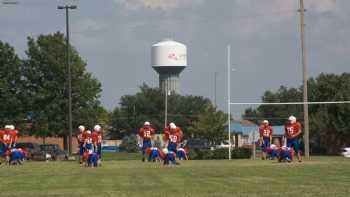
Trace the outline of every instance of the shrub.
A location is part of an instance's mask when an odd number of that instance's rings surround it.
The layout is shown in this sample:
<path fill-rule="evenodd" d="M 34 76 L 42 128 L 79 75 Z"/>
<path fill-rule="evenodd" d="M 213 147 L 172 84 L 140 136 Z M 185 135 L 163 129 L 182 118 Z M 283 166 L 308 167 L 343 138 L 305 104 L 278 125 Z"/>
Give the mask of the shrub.
<path fill-rule="evenodd" d="M 120 148 L 126 150 L 128 152 L 133 152 L 131 153 L 139 151 L 139 148 L 137 144 L 137 139 L 135 135 L 131 135 L 129 136 L 125 136 L 122 140 L 122 145 L 121 143 Z"/>
<path fill-rule="evenodd" d="M 190 150 L 189 154 L 189 158 L 193 160 L 207 160 L 214 159 L 219 160 L 224 159 L 228 159 L 228 152 L 229 152 L 228 148 L 219 148 L 221 149 L 210 150 L 204 149 L 206 150 L 200 149 L 196 149 Z M 252 153 L 251 149 L 247 148 L 239 148 L 235 149 L 232 149 L 231 152 L 231 158 L 234 159 L 239 159 L 250 158 Z"/>
<path fill-rule="evenodd" d="M 228 159 L 228 152 L 229 152 L 228 148 L 219 148 L 221 149 L 216 149 L 212 151 L 213 153 L 213 158 L 211 159 L 218 159 L 216 160 L 223 159 Z"/>

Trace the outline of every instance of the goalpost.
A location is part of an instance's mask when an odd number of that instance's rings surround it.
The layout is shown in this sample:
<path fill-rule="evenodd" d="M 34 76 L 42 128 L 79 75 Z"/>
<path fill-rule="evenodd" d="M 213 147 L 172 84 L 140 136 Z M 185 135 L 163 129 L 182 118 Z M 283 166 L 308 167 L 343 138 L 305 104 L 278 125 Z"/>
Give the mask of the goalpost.
<path fill-rule="evenodd" d="M 229 151 L 229 155 L 228 157 L 230 161 L 231 159 L 231 151 L 232 147 L 231 138 L 231 105 L 302 105 L 306 106 L 311 105 L 315 105 L 336 104 L 350 104 L 350 101 L 331 101 L 303 102 L 272 102 L 268 103 L 264 102 L 231 102 L 231 56 L 230 58 L 231 48 L 229 44 L 227 47 L 227 67 L 228 71 L 227 76 L 228 77 L 227 84 L 227 91 L 228 99 L 227 104 L 228 110 L 227 108 L 228 114 L 228 131 Z M 304 142 L 305 140 L 304 146 L 305 154 L 308 158 L 306 159 L 309 159 L 309 136 L 308 129 L 307 129 L 306 133 L 307 132 L 304 136 Z M 310 128 L 308 127 L 309 122 L 305 122 L 305 127 Z"/>
<path fill-rule="evenodd" d="M 350 101 L 337 101 L 315 102 L 308 102 L 307 77 L 307 65 L 305 45 L 305 24 L 304 17 L 305 11 L 304 4 L 304 0 L 299 0 L 300 7 L 299 11 L 300 15 L 300 26 L 301 56 L 301 60 L 303 71 L 303 102 L 292 102 L 270 103 L 232 103 L 230 100 L 231 93 L 230 90 L 230 84 L 231 80 L 230 79 L 231 75 L 230 50 L 231 50 L 230 46 L 227 47 L 228 55 L 227 53 L 228 75 L 228 90 L 227 88 L 228 96 L 228 103 L 227 101 L 228 109 L 228 125 L 229 149 L 229 160 L 231 160 L 231 120 L 231 114 L 230 110 L 231 110 L 230 106 L 233 105 L 303 105 L 304 120 L 305 132 L 304 138 L 305 142 L 304 145 L 305 155 L 307 159 L 310 159 L 309 154 L 309 128 L 308 109 L 308 105 L 318 104 L 322 105 L 327 104 L 349 104 Z"/>

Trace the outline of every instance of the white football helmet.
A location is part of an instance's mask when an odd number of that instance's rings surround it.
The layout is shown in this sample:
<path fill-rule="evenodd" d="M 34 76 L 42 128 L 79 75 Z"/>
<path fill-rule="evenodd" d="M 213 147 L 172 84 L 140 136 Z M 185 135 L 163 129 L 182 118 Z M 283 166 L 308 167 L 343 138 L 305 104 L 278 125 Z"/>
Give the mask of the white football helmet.
<path fill-rule="evenodd" d="M 101 126 L 99 125 L 95 125 L 94 127 L 94 131 L 100 131 L 101 130 Z"/>
<path fill-rule="evenodd" d="M 81 125 L 77 128 L 81 131 L 85 131 L 85 127 L 82 125 Z"/>
<path fill-rule="evenodd" d="M 287 119 L 292 123 L 295 123 L 296 121 L 296 117 L 295 116 L 291 116 Z"/>
<path fill-rule="evenodd" d="M 3 128 L 10 130 L 11 129 L 11 125 L 5 125 L 5 127 Z"/>
<path fill-rule="evenodd" d="M 150 126 L 150 122 L 146 121 L 144 124 L 144 126 Z"/>
<path fill-rule="evenodd" d="M 169 124 L 171 130 L 172 129 L 176 129 L 176 127 L 175 122 L 174 124 L 173 122 Z"/>
<path fill-rule="evenodd" d="M 167 148 L 164 148 L 163 151 L 165 154 L 169 154 L 167 153 L 169 152 Z"/>
<path fill-rule="evenodd" d="M 91 131 L 89 130 L 85 131 L 88 133 L 86 134 L 91 134 Z"/>

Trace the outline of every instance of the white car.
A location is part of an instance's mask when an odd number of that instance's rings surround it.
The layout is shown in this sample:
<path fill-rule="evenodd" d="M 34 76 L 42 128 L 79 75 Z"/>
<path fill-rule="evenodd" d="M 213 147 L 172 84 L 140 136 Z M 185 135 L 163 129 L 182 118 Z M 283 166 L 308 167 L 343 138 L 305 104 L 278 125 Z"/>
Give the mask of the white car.
<path fill-rule="evenodd" d="M 350 158 L 350 147 L 345 147 L 347 148 L 343 148 L 341 154 L 342 155 L 345 157 L 346 157 Z"/>
<path fill-rule="evenodd" d="M 226 140 L 222 142 L 218 145 L 216 145 L 216 148 L 229 148 L 230 146 L 228 141 Z M 235 146 L 232 142 L 231 144 L 231 148 L 234 148 Z"/>

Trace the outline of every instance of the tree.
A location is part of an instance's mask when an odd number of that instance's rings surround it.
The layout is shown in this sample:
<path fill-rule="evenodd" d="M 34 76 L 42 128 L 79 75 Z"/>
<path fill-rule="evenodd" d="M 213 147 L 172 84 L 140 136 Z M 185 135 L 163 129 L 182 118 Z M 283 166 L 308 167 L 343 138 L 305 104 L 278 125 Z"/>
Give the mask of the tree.
<path fill-rule="evenodd" d="M 60 33 L 45 35 L 41 35 L 36 39 L 28 37 L 28 48 L 26 52 L 28 57 L 25 61 L 25 65 L 23 71 L 23 79 L 25 83 L 26 96 L 31 99 L 27 107 L 33 112 L 33 127 L 32 134 L 40 136 L 61 136 L 63 137 L 68 135 L 68 121 L 67 112 L 68 108 L 67 85 L 67 69 L 65 61 L 65 49 L 66 45 L 64 35 Z M 77 127 L 80 123 L 92 127 L 93 124 L 100 122 L 100 115 L 106 112 L 100 105 L 99 99 L 101 91 L 101 84 L 86 71 L 86 63 L 82 59 L 74 48 L 70 46 L 69 51 L 71 60 L 72 86 L 72 101 L 73 127 Z M 39 131 L 43 129 L 47 130 L 45 132 Z"/>
<path fill-rule="evenodd" d="M 121 148 L 126 150 L 128 152 L 136 152 L 140 149 L 139 148 L 137 144 L 137 139 L 136 135 L 132 134 L 128 136 L 124 136 L 122 140 L 122 144 L 120 146 Z"/>
<path fill-rule="evenodd" d="M 155 127 L 159 133 L 163 133 L 164 123 L 164 92 L 157 88 L 151 88 L 145 84 L 140 87 L 140 91 L 134 95 L 128 95 L 121 97 L 120 106 L 115 109 L 111 118 L 111 135 L 120 138 L 126 135 L 134 134 L 137 132 L 138 128 L 143 126 L 144 121 L 150 121 L 153 127 Z M 210 100 L 199 96 L 183 96 L 172 93 L 168 98 L 168 122 L 175 122 L 177 126 L 180 126 L 183 130 L 185 137 L 189 136 L 188 130 L 199 118 L 201 113 L 204 113 L 211 104 Z"/>
<path fill-rule="evenodd" d="M 16 54 L 14 48 L 7 43 L 0 42 L 0 104 L 0 124 L 15 124 L 18 128 L 18 124 L 22 124 L 25 117 L 25 113 L 26 111 L 25 107 L 27 100 L 26 96 L 24 94 L 24 82 L 22 79 L 22 67 L 23 63 L 20 58 Z"/>
<path fill-rule="evenodd" d="M 337 154 L 340 148 L 346 146 L 350 146 L 350 116 L 349 118 L 350 108 L 349 104 L 324 104 L 320 105 L 309 105 L 310 125 L 310 138 L 311 152 L 316 153 L 321 153 Z M 316 78 L 310 78 L 308 81 L 308 89 L 309 101 L 319 101 L 323 102 L 328 101 L 350 101 L 350 73 L 344 73 L 339 75 L 331 74 L 321 74 Z M 249 119 L 256 122 L 263 119 L 270 119 L 271 125 L 282 125 L 288 116 L 293 114 L 303 123 L 303 112 L 302 105 L 278 105 L 274 106 L 268 105 L 262 105 L 255 109 L 247 108 L 243 117 L 245 119 Z M 302 86 L 298 89 L 292 88 L 287 88 L 283 86 L 276 92 L 266 91 L 262 98 L 263 102 L 293 102 L 302 100 Z"/>
<path fill-rule="evenodd" d="M 217 144 L 223 141 L 227 136 L 226 137 L 225 127 L 225 123 L 227 123 L 227 116 L 221 111 L 219 111 L 211 105 L 206 108 L 204 112 L 199 115 L 198 121 L 194 122 L 194 124 L 190 127 L 189 132 L 192 136 L 197 137 L 199 137 L 207 140 L 212 144 Z"/>
<path fill-rule="evenodd" d="M 282 125 L 286 122 L 287 118 L 291 115 L 301 118 L 303 117 L 303 109 L 301 105 L 260 105 L 257 109 L 250 108 L 246 109 L 242 119 L 250 120 L 256 123 L 256 124 L 260 124 L 260 120 L 267 119 L 273 125 Z M 262 102 L 270 103 L 273 102 L 300 102 L 302 99 L 302 93 L 301 89 L 292 88 L 288 88 L 282 85 L 275 93 L 271 91 L 267 90 L 262 97 Z"/>
<path fill-rule="evenodd" d="M 314 149 L 314 152 L 325 151 L 330 154 L 337 154 L 340 148 L 350 145 L 350 116 L 349 118 L 350 110 L 350 104 L 328 104 L 326 105 L 314 105 L 310 106 L 310 125 L 311 145 Z M 310 98 L 311 101 L 350 101 L 350 73 L 344 73 L 340 75 L 330 74 L 321 74 L 315 79 L 309 80 Z"/>

